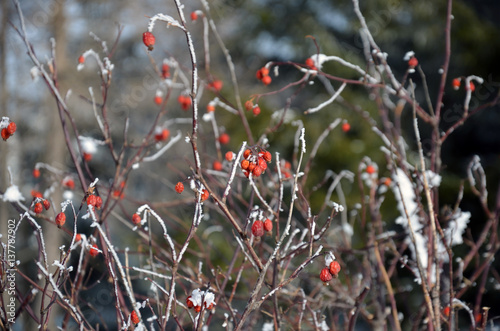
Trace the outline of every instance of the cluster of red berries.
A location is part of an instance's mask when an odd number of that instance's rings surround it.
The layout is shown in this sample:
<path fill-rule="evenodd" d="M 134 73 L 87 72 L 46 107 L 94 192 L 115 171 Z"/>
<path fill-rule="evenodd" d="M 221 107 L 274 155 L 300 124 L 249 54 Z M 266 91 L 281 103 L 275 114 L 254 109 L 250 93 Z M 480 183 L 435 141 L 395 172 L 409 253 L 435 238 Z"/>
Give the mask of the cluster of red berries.
<path fill-rule="evenodd" d="M 150 32 L 148 31 L 143 33 L 143 41 L 144 45 L 148 48 L 149 51 L 152 51 L 154 48 L 155 42 L 155 38 L 153 34 Z"/>
<path fill-rule="evenodd" d="M 254 116 L 258 116 L 260 114 L 261 110 L 259 106 L 253 104 L 252 100 L 247 100 L 245 103 L 245 109 L 248 111 L 252 110 Z"/>
<path fill-rule="evenodd" d="M 103 201 L 101 197 L 93 194 L 90 194 L 86 199 L 87 205 L 95 207 L 96 209 L 100 209 L 102 207 Z"/>
<path fill-rule="evenodd" d="M 186 111 L 191 107 L 192 103 L 191 97 L 187 95 L 182 94 L 178 96 L 178 101 L 184 111 Z"/>
<path fill-rule="evenodd" d="M 265 67 L 263 67 L 257 71 L 256 74 L 257 79 L 261 81 L 265 85 L 269 85 L 272 81 L 271 77 L 269 75 L 269 69 Z"/>
<path fill-rule="evenodd" d="M 256 153 L 250 149 L 246 149 L 243 154 L 243 159 L 240 164 L 246 177 L 249 177 L 250 173 L 255 177 L 259 177 L 267 168 L 267 163 L 272 161 L 272 156 L 270 152 L 262 149 L 257 153 Z"/>
<path fill-rule="evenodd" d="M 215 299 L 214 294 L 208 291 L 202 291 L 197 289 L 192 292 L 192 295 L 188 296 L 186 300 L 186 304 L 189 309 L 194 308 L 195 312 L 199 313 L 202 308 L 202 304 L 206 310 L 212 310 L 215 304 Z"/>
<path fill-rule="evenodd" d="M 320 273 L 320 278 L 323 283 L 327 283 L 335 277 L 336 279 L 338 276 L 339 271 L 340 273 L 341 268 L 339 263 L 335 260 L 333 260 L 328 267 L 323 268 Z"/>
<path fill-rule="evenodd" d="M 5 141 L 11 136 L 14 134 L 17 128 L 16 123 L 11 121 L 7 126 L 1 129 L 1 136 L 4 141 Z"/>
<path fill-rule="evenodd" d="M 48 210 L 50 207 L 50 202 L 46 199 L 41 198 L 38 194 L 37 194 L 36 198 L 38 199 L 42 199 L 41 202 L 35 202 L 35 204 L 33 206 L 33 210 L 37 215 L 42 213 L 43 209 Z M 36 192 L 38 193 L 40 192 Z M 39 201 L 41 200 L 37 200 Z"/>
<path fill-rule="evenodd" d="M 273 228 L 273 224 L 271 220 L 268 217 L 265 221 L 259 220 L 255 220 L 252 226 L 251 231 L 252 229 L 252 234 L 256 237 L 261 237 L 263 236 L 265 232 L 270 233 L 271 233 Z"/>

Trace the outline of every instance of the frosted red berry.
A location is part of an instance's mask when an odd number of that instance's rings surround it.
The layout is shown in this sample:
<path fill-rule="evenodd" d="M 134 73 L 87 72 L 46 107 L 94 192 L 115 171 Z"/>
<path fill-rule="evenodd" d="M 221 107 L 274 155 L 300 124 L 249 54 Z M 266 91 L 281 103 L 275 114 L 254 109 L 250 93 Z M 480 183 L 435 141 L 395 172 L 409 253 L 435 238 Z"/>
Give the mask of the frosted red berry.
<path fill-rule="evenodd" d="M 206 108 L 207 110 L 207 112 L 214 112 L 215 110 L 215 105 L 213 103 L 209 103 Z"/>
<path fill-rule="evenodd" d="M 17 124 L 16 126 L 15 122 L 10 122 L 7 127 L 7 132 L 9 135 L 13 135 L 15 132 L 17 128 Z"/>
<path fill-rule="evenodd" d="M 249 111 L 253 109 L 253 102 L 251 100 L 247 100 L 245 103 L 245 108 L 248 112 Z"/>
<path fill-rule="evenodd" d="M 231 161 L 232 161 L 234 157 L 234 153 L 232 151 L 228 151 L 225 155 L 225 159 L 230 162 Z"/>
<path fill-rule="evenodd" d="M 253 168 L 252 173 L 254 177 L 259 177 L 262 173 L 262 168 L 258 165 Z"/>
<path fill-rule="evenodd" d="M 476 87 L 475 86 L 473 82 L 471 80 L 469 83 L 469 88 L 471 92 L 474 92 Z"/>
<path fill-rule="evenodd" d="M 263 227 L 264 225 L 264 230 L 267 232 L 271 232 L 273 228 L 273 224 L 271 220 L 270 219 L 266 219 L 264 222 Z"/>
<path fill-rule="evenodd" d="M 366 168 L 366 172 L 369 174 L 374 174 L 376 171 L 375 167 L 372 165 L 368 165 Z"/>
<path fill-rule="evenodd" d="M 208 199 L 210 194 L 209 194 L 208 190 L 204 189 L 203 188 L 201 199 L 202 202 Z"/>
<path fill-rule="evenodd" d="M 83 159 L 88 162 L 92 159 L 92 154 L 85 152 L 83 154 Z"/>
<path fill-rule="evenodd" d="M 461 79 L 459 78 L 454 78 L 452 81 L 452 85 L 454 90 L 458 90 L 461 84 Z"/>
<path fill-rule="evenodd" d="M 95 244 L 93 244 L 89 251 L 89 252 L 92 257 L 96 257 L 99 253 L 98 246 Z"/>
<path fill-rule="evenodd" d="M 40 176 L 40 170 L 38 169 L 34 169 L 32 173 L 33 177 L 35 178 L 39 178 Z"/>
<path fill-rule="evenodd" d="M 192 101 L 190 97 L 185 95 L 179 95 L 178 100 L 178 101 L 181 106 L 181 107 L 184 111 L 188 110 L 191 106 L 192 105 Z"/>
<path fill-rule="evenodd" d="M 135 213 L 132 216 L 132 223 L 136 225 L 139 225 L 141 222 L 141 218 L 139 214 Z"/>
<path fill-rule="evenodd" d="M 77 233 L 75 236 L 75 242 L 79 242 L 82 238 L 81 234 Z"/>
<path fill-rule="evenodd" d="M 223 86 L 223 82 L 220 80 L 213 80 L 209 85 L 209 87 L 217 92 L 221 91 L 221 90 Z"/>
<path fill-rule="evenodd" d="M 82 55 L 80 55 L 78 59 L 78 63 L 81 64 L 83 64 L 85 61 L 85 57 Z"/>
<path fill-rule="evenodd" d="M 250 162 L 249 161 L 245 159 L 246 160 L 242 160 L 241 164 L 240 164 L 242 169 L 246 169 L 244 170 L 248 169 L 248 168 L 250 164 Z"/>
<path fill-rule="evenodd" d="M 43 206 L 42 203 L 39 202 L 35 204 L 33 209 L 36 214 L 40 214 L 43 210 Z"/>
<path fill-rule="evenodd" d="M 263 155 L 264 160 L 268 161 L 266 162 L 271 162 L 272 158 L 272 154 L 268 151 L 265 151 L 265 153 Z"/>
<path fill-rule="evenodd" d="M 55 220 L 56 225 L 60 227 L 64 225 L 66 220 L 66 216 L 65 213 L 61 212 L 57 214 Z M 81 239 L 81 236 L 80 237 Z"/>
<path fill-rule="evenodd" d="M 410 68 L 414 68 L 418 65 L 418 61 L 416 57 L 415 58 L 414 56 L 409 59 L 408 64 Z"/>
<path fill-rule="evenodd" d="M 133 324 L 137 324 L 141 321 L 140 320 L 135 310 L 131 312 L 130 319 Z"/>
<path fill-rule="evenodd" d="M 73 179 L 69 177 L 67 177 L 63 179 L 62 185 L 67 188 L 71 190 L 75 188 L 75 184 Z"/>
<path fill-rule="evenodd" d="M 163 100 L 161 95 L 156 95 L 154 99 L 154 103 L 158 105 L 161 105 Z"/>
<path fill-rule="evenodd" d="M 251 154 L 251 150 L 250 149 L 246 149 L 243 154 L 243 157 L 246 159 L 248 159 Z"/>
<path fill-rule="evenodd" d="M 95 206 L 98 210 L 99 209 L 102 207 L 103 201 L 101 197 L 100 196 L 96 196 L 96 202 Z"/>
<path fill-rule="evenodd" d="M 194 10 L 192 13 L 191 11 L 190 17 L 192 21 L 196 21 L 198 19 L 198 15 Z"/>
<path fill-rule="evenodd" d="M 329 272 L 333 275 L 331 276 L 337 277 L 339 272 L 340 272 L 341 268 L 340 264 L 336 261 L 335 260 L 331 262 L 329 266 Z"/>
<path fill-rule="evenodd" d="M 264 223 L 260 220 L 255 220 L 253 224 L 251 230 L 252 230 L 252 234 L 256 237 L 260 237 L 264 235 Z"/>
<path fill-rule="evenodd" d="M 175 191 L 179 194 L 181 194 L 183 192 L 184 188 L 184 186 L 182 182 L 178 182 L 175 186 Z"/>
<path fill-rule="evenodd" d="M 167 140 L 169 138 L 170 132 L 167 128 L 163 129 L 159 132 L 155 134 L 155 140 L 158 142 Z"/>
<path fill-rule="evenodd" d="M 194 305 L 192 301 L 190 300 L 192 296 L 188 296 L 186 300 L 186 304 L 189 309 L 194 307 Z"/>
<path fill-rule="evenodd" d="M 167 63 L 163 63 L 162 66 L 162 78 L 165 79 L 169 77 L 170 77 L 170 69 Z"/>
<path fill-rule="evenodd" d="M 254 115 L 254 116 L 258 116 L 260 114 L 261 110 L 259 106 L 255 106 L 257 107 L 254 107 L 252 111 Z"/>
<path fill-rule="evenodd" d="M 86 200 L 87 204 L 87 205 L 91 205 L 95 207 L 97 202 L 97 197 L 94 195 L 92 194 L 88 196 Z"/>
<path fill-rule="evenodd" d="M 46 210 L 48 210 L 50 207 L 50 203 L 49 201 L 45 199 L 46 200 L 42 200 L 44 201 L 42 202 L 45 209 Z"/>
<path fill-rule="evenodd" d="M 151 51 L 152 51 L 154 47 L 155 43 L 155 38 L 153 34 L 150 32 L 148 31 L 143 33 L 143 42 L 150 52 Z"/>
<path fill-rule="evenodd" d="M 322 269 L 319 276 L 322 282 L 325 283 L 329 282 L 333 277 L 329 270 L 329 268 L 325 268 L 323 269 Z"/>
<path fill-rule="evenodd" d="M 261 171 L 265 171 L 267 168 L 267 164 L 265 160 L 263 159 L 265 158 L 259 158 L 258 161 L 258 166 L 263 170 Z"/>
<path fill-rule="evenodd" d="M 230 140 L 230 138 L 229 134 L 225 133 L 224 133 L 219 136 L 219 142 L 224 145 L 228 144 Z"/>

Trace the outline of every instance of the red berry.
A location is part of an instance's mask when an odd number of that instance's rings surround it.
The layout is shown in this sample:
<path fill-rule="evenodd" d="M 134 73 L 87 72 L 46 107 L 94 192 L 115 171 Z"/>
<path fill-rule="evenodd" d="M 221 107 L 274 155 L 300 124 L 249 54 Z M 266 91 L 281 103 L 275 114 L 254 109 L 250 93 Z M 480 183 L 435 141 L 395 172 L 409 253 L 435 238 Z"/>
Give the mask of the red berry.
<path fill-rule="evenodd" d="M 461 84 L 461 80 L 460 78 L 456 78 L 452 80 L 452 85 L 454 89 L 454 90 L 458 90 Z"/>
<path fill-rule="evenodd" d="M 80 55 L 78 59 L 78 63 L 83 64 L 85 61 L 85 57 L 82 55 Z"/>
<path fill-rule="evenodd" d="M 336 261 L 335 260 L 331 262 L 329 266 L 329 272 L 333 275 L 331 276 L 337 277 L 339 272 L 340 272 L 341 268 L 340 264 Z"/>
<path fill-rule="evenodd" d="M 265 171 L 267 168 L 267 164 L 265 160 L 263 159 L 265 158 L 259 158 L 258 161 L 258 166 L 263 170 L 261 171 Z"/>
<path fill-rule="evenodd" d="M 158 105 L 161 105 L 163 100 L 162 96 L 160 95 L 156 95 L 154 99 L 154 103 Z"/>
<path fill-rule="evenodd" d="M 471 80 L 469 83 L 469 88 L 471 92 L 474 92 L 476 87 L 475 86 L 473 82 Z"/>
<path fill-rule="evenodd" d="M 253 108 L 253 112 L 254 116 L 258 116 L 260 114 L 261 110 L 259 106 L 257 106 Z"/>
<path fill-rule="evenodd" d="M 208 199 L 210 194 L 209 194 L 208 190 L 204 189 L 203 188 L 202 197 L 201 195 L 201 200 L 202 202 Z"/>
<path fill-rule="evenodd" d="M 4 141 L 6 141 L 10 136 L 7 130 L 7 128 L 3 128 L 1 131 L 1 136 Z"/>
<path fill-rule="evenodd" d="M 252 162 L 250 163 L 249 164 L 249 165 L 247 169 L 249 172 L 253 172 L 254 168 L 255 170 L 256 164 Z"/>
<path fill-rule="evenodd" d="M 37 198 L 41 198 L 43 197 L 41 192 L 34 190 L 32 190 L 31 193 L 32 197 Z"/>
<path fill-rule="evenodd" d="M 196 21 L 198 18 L 198 16 L 196 12 L 194 11 L 192 12 L 191 12 L 190 16 L 192 21 Z"/>
<path fill-rule="evenodd" d="M 178 182 L 175 186 L 175 191 L 179 194 L 181 194 L 183 192 L 184 188 L 184 186 L 182 182 Z"/>
<path fill-rule="evenodd" d="M 272 78 L 270 76 L 266 76 L 262 78 L 262 83 L 267 86 L 268 85 L 272 82 Z"/>
<path fill-rule="evenodd" d="M 9 135 L 13 135 L 15 132 L 17 128 L 16 124 L 14 122 L 10 122 L 7 127 L 7 131 Z"/>
<path fill-rule="evenodd" d="M 245 103 L 245 108 L 248 112 L 249 111 L 253 108 L 253 102 L 251 100 L 247 100 Z"/>
<path fill-rule="evenodd" d="M 194 309 L 196 313 L 199 313 L 201 310 L 201 306 L 197 305 L 199 306 L 195 306 Z"/>
<path fill-rule="evenodd" d="M 79 242 L 80 241 L 82 237 L 81 234 L 77 233 L 75 237 L 75 242 Z"/>
<path fill-rule="evenodd" d="M 256 220 L 253 224 L 251 230 L 252 230 L 252 234 L 256 237 L 260 237 L 264 235 L 264 223 L 260 220 Z"/>
<path fill-rule="evenodd" d="M 130 319 L 133 324 L 137 324 L 141 321 L 140 320 L 135 310 L 134 310 L 131 312 Z"/>
<path fill-rule="evenodd" d="M 261 167 L 257 165 L 253 168 L 252 173 L 254 177 L 258 177 L 262 174 L 262 170 L 263 171 Z"/>
<path fill-rule="evenodd" d="M 92 257 L 96 257 L 99 254 L 98 247 L 96 244 L 93 244 L 92 247 L 91 247 L 89 252 Z"/>
<path fill-rule="evenodd" d="M 265 151 L 265 153 L 263 155 L 264 160 L 268 161 L 266 162 L 271 162 L 272 158 L 272 154 L 268 151 Z"/>
<path fill-rule="evenodd" d="M 207 305 L 206 301 L 204 304 L 206 309 L 208 310 L 212 310 L 214 305 L 212 301 L 212 303 L 209 303 L 211 304 L 207 306 Z"/>
<path fill-rule="evenodd" d="M 190 300 L 191 298 L 191 296 L 188 296 L 186 300 L 186 304 L 189 309 L 194 307 L 194 305 L 192 301 Z"/>
<path fill-rule="evenodd" d="M 215 110 L 215 105 L 213 103 L 209 103 L 207 106 L 207 112 L 214 112 Z"/>
<path fill-rule="evenodd" d="M 241 164 L 240 164 L 242 169 L 248 169 L 250 164 L 250 162 L 249 161 L 245 159 L 246 160 L 242 160 Z"/>
<path fill-rule="evenodd" d="M 225 159 L 230 162 L 231 161 L 233 160 L 234 156 L 233 152 L 232 151 L 228 151 L 225 155 Z"/>
<path fill-rule="evenodd" d="M 311 67 L 311 68 L 315 66 L 314 64 L 314 60 L 312 58 L 308 58 L 307 60 L 306 58 L 305 64 L 310 67 Z"/>
<path fill-rule="evenodd" d="M 219 142 L 224 145 L 228 144 L 230 140 L 230 138 L 229 134 L 225 133 L 224 133 L 219 136 Z"/>
<path fill-rule="evenodd" d="M 346 122 L 342 124 L 342 130 L 343 132 L 347 132 L 350 131 L 351 127 L 349 123 L 347 122 Z"/>
<path fill-rule="evenodd" d="M 384 185 L 388 187 L 390 186 L 392 181 L 391 178 L 387 177 L 383 182 Z"/>
<path fill-rule="evenodd" d="M 83 159 L 88 162 L 92 159 L 92 154 L 85 152 L 83 154 Z"/>
<path fill-rule="evenodd" d="M 243 154 L 244 159 L 248 159 L 251 154 L 251 150 L 250 149 L 246 149 Z"/>
<path fill-rule="evenodd" d="M 43 205 L 46 211 L 47 210 L 50 208 L 50 203 L 49 201 L 45 199 L 44 201 L 43 199 Z"/>
<path fill-rule="evenodd" d="M 75 185 L 74 180 L 71 178 L 68 177 L 64 179 L 62 184 L 69 189 L 74 189 Z"/>
<path fill-rule="evenodd" d="M 38 169 L 34 169 L 32 173 L 33 177 L 35 178 L 39 178 L 40 176 L 40 170 Z"/>
<path fill-rule="evenodd" d="M 96 196 L 92 194 L 93 195 L 89 195 L 86 200 L 87 204 L 87 205 L 91 205 L 95 207 L 97 202 L 97 198 Z"/>
<path fill-rule="evenodd" d="M 168 64 L 164 63 L 162 65 L 162 78 L 165 79 L 169 77 L 170 77 L 170 73 Z"/>
<path fill-rule="evenodd" d="M 103 201 L 101 197 L 99 196 L 96 197 L 96 202 L 95 206 L 98 210 L 99 209 L 102 207 Z"/>
<path fill-rule="evenodd" d="M 222 89 L 223 85 L 223 82 L 220 80 L 215 80 L 209 84 L 209 87 L 218 92 Z"/>
<path fill-rule="evenodd" d="M 369 174 L 374 174 L 376 171 L 375 167 L 372 165 L 368 165 L 366 168 L 366 172 Z"/>
<path fill-rule="evenodd" d="M 269 75 L 269 69 L 265 68 L 267 67 L 263 67 L 257 71 L 256 75 L 257 79 L 261 80 L 265 77 Z"/>
<path fill-rule="evenodd" d="M 214 161 L 213 164 L 213 169 L 217 171 L 221 171 L 222 169 L 222 163 L 219 161 Z"/>
<path fill-rule="evenodd" d="M 321 270 L 320 274 L 320 278 L 323 283 L 326 283 L 330 281 L 333 277 L 329 270 L 329 268 L 325 268 Z"/>
<path fill-rule="evenodd" d="M 141 222 L 141 218 L 139 214 L 135 213 L 132 216 L 132 223 L 136 225 L 139 225 Z"/>
<path fill-rule="evenodd" d="M 408 64 L 410 68 L 414 68 L 418 65 L 418 61 L 416 57 L 415 58 L 414 56 L 409 59 Z"/>
<path fill-rule="evenodd" d="M 154 47 L 155 43 L 155 38 L 153 34 L 150 32 L 148 31 L 143 33 L 143 42 L 150 52 L 151 51 L 152 51 Z"/>
<path fill-rule="evenodd" d="M 190 97 L 185 95 L 179 95 L 178 100 L 178 101 L 180 104 L 182 109 L 185 111 L 189 109 L 191 107 L 192 101 Z"/>
<path fill-rule="evenodd" d="M 43 210 L 43 206 L 42 203 L 39 202 L 34 205 L 34 209 L 33 209 L 36 214 L 40 214 Z"/>
<path fill-rule="evenodd" d="M 445 317 L 449 317 L 450 313 L 450 306 L 447 306 L 443 308 L 443 313 Z"/>
<path fill-rule="evenodd" d="M 60 227 L 64 225 L 66 220 L 66 216 L 65 213 L 61 212 L 56 215 L 55 222 L 58 227 Z M 79 241 L 78 239 L 77 241 Z"/>
<path fill-rule="evenodd" d="M 271 220 L 270 219 L 266 219 L 264 222 L 264 230 L 267 232 L 271 232 L 273 228 L 273 224 Z"/>

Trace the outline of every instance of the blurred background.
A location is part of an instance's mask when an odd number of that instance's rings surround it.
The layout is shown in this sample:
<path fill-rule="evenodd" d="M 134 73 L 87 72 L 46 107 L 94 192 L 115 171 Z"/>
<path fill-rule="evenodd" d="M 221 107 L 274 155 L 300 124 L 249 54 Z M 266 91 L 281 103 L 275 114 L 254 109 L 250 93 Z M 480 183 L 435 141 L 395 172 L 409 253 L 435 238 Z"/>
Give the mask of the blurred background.
<path fill-rule="evenodd" d="M 159 12 L 178 17 L 170 1 L 143 1 L 53 0 L 21 1 L 28 35 L 40 60 L 45 63 L 51 55 L 50 38 L 54 38 L 59 87 L 67 95 L 68 105 L 82 135 L 101 138 L 92 108 L 83 98 L 89 98 L 89 86 L 100 100 L 100 81 L 95 61 L 89 58 L 83 70 L 77 71 L 78 57 L 90 48 L 102 54 L 102 40 L 110 50 L 116 45 L 111 59 L 114 67 L 108 102 L 112 134 L 119 138 L 122 134 L 126 119 L 130 118 L 130 135 L 138 141 L 149 130 L 158 110 L 154 102 L 156 91 L 162 87 L 153 62 L 160 66 L 164 58 L 173 57 L 188 69 L 190 65 L 184 37 L 181 32 L 158 23 L 153 31 L 158 42 L 149 58 L 142 41 L 142 34 L 147 28 L 148 18 Z M 254 94 L 278 89 L 301 77 L 294 68 L 283 66 L 268 89 L 255 78 L 255 72 L 269 61 L 302 63 L 318 50 L 309 35 L 316 39 L 321 53 L 339 56 L 363 67 L 365 62 L 358 32 L 359 26 L 350 1 L 215 0 L 210 2 L 212 16 L 235 64 L 244 102 Z M 68 154 L 54 100 L 42 80 L 32 79 L 32 64 L 21 39 L 11 25 L 21 26 L 13 2 L 5 0 L 1 4 L 0 49 L 0 115 L 10 117 L 17 125 L 17 133 L 6 142 L 0 142 L 0 192 L 13 181 L 28 198 L 32 189 L 48 189 L 30 174 L 38 161 L 69 172 L 73 170 Z M 426 76 L 431 100 L 436 100 L 440 76 L 439 71 L 444 59 L 444 33 L 446 2 L 425 0 L 389 1 L 361 1 L 361 7 L 373 35 L 381 49 L 389 54 L 388 61 L 400 79 L 408 67 L 403 55 L 413 49 Z M 477 87 L 471 102 L 471 109 L 492 100 L 500 87 L 500 1 L 456 0 L 453 5 L 452 52 L 448 78 L 475 75 L 484 78 L 484 84 Z M 346 119 L 352 125 L 349 133 L 330 135 L 316 157 L 315 171 L 308 180 L 312 183 L 319 181 L 327 169 L 356 171 L 364 155 L 379 163 L 386 162 L 379 150 L 380 143 L 367 122 L 352 110 L 335 103 L 317 113 L 304 117 L 301 112 L 330 98 L 323 85 L 316 84 L 306 88 L 293 100 L 290 117 L 304 120 L 309 141 L 315 141 L 326 125 L 336 118 Z M 459 187 L 472 156 L 479 155 L 488 177 L 491 205 L 495 205 L 500 178 L 500 108 L 496 107 L 482 110 L 452 134 L 443 147 L 443 180 L 440 190 L 440 205 L 455 204 Z M 160 161 L 143 169 L 140 176 L 131 175 L 127 190 L 134 193 L 134 199 L 144 201 L 164 200 L 173 195 L 172 186 L 179 178 L 179 171 L 192 156 L 190 150 L 180 146 L 175 149 L 176 160 L 164 155 Z M 224 56 L 212 35 L 210 73 L 201 70 L 201 79 L 215 77 L 225 82 L 221 93 L 231 102 L 235 101 Z M 257 138 L 272 120 L 273 113 L 284 107 L 292 92 L 265 97 L 259 102 L 262 112 L 261 116 L 248 118 Z M 462 116 L 464 91 L 454 91 L 449 84 L 445 92 L 442 124 L 445 129 Z M 484 214 L 474 196 L 466 187 L 461 209 L 473 213 L 469 231 L 472 237 L 485 221 Z M 284 130 L 268 135 L 273 151 L 279 151 L 286 160 L 292 158 L 294 130 Z M 376 117 L 377 109 L 364 88 L 354 87 L 345 90 L 343 96 Z M 93 173 L 104 182 L 113 177 L 105 147 L 99 147 L 91 165 Z M 236 149 L 245 138 L 243 130 L 231 117 L 221 117 L 218 124 L 231 135 L 230 148 Z M 488 285 L 483 304 L 492 307 L 491 316 L 500 315 L 498 280 Z M 201 21 L 191 22 L 188 17 L 188 25 L 194 37 L 200 68 L 204 67 Z M 414 150 L 411 115 L 403 112 L 403 128 L 410 150 Z M 17 212 L 7 204 L 0 202 L 1 231 L 5 234 L 4 219 L 16 217 Z M 352 72 L 334 64 L 327 64 L 322 70 L 338 76 L 353 78 Z M 360 193 L 355 184 L 345 191 L 348 207 L 360 202 Z M 175 96 L 169 102 L 169 118 L 190 117 L 176 105 Z M 198 1 L 189 0 L 185 2 L 185 14 L 203 7 Z M 389 204 L 383 218 L 391 223 L 397 215 L 395 208 Z M 178 124 L 171 129 L 172 134 L 189 131 L 189 125 Z M 210 147 L 205 147 L 203 157 L 208 161 L 213 160 Z M 429 129 L 421 125 L 425 149 Z M 207 92 L 201 98 L 202 105 L 214 97 Z M 138 206 L 133 205 L 121 211 L 126 214 Z M 416 86 L 423 84 L 418 75 L 414 75 Z M 422 94 L 417 96 L 423 104 Z"/>

